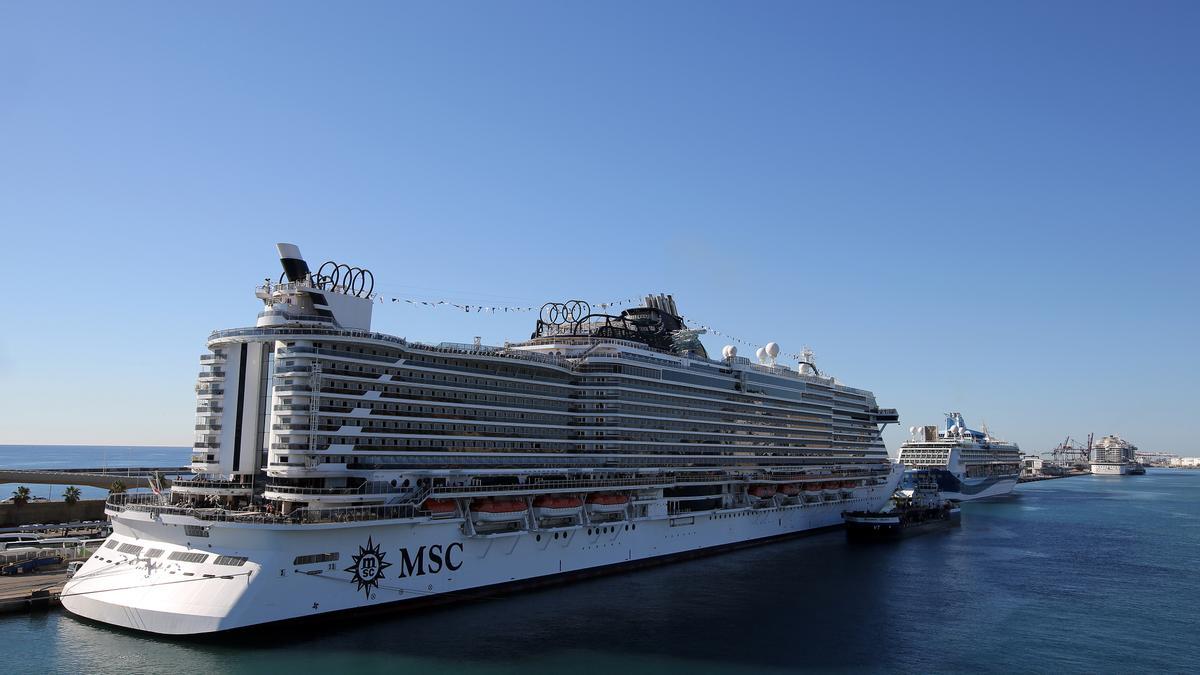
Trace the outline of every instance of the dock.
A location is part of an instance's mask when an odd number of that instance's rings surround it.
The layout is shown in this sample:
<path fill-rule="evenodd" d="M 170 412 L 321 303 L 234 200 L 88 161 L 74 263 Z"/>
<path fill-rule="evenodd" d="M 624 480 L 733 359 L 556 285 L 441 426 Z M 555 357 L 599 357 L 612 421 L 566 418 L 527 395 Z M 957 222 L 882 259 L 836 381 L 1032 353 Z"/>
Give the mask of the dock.
<path fill-rule="evenodd" d="M 58 606 L 60 593 L 67 579 L 67 570 L 61 569 L 55 571 L 7 576 L 0 576 L 0 614 L 25 612 Z"/>

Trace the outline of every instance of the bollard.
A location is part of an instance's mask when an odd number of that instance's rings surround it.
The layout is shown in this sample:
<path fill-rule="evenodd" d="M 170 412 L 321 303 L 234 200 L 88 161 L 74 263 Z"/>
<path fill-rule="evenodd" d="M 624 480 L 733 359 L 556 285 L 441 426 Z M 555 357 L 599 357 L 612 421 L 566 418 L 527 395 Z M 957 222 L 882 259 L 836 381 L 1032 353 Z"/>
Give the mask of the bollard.
<path fill-rule="evenodd" d="M 31 593 L 29 600 L 29 607 L 30 611 L 47 611 L 50 605 L 51 593 L 49 590 L 36 590 Z"/>

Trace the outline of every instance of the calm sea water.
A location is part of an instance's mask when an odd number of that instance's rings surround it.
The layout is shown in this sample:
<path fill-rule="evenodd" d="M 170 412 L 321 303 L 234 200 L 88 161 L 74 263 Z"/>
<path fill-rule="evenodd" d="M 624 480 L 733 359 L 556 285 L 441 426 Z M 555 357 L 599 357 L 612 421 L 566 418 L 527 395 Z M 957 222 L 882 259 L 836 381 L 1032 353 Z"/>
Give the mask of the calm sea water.
<path fill-rule="evenodd" d="M 1159 470 L 1143 477 L 1062 479 L 1020 486 L 1014 498 L 965 505 L 962 528 L 885 544 L 852 547 L 836 532 L 550 589 L 422 612 L 342 621 L 334 625 L 277 630 L 250 638 L 181 642 L 156 639 L 81 622 L 62 612 L 0 617 L 0 665 L 25 664 L 21 671 L 157 673 L 364 672 L 421 673 L 772 673 L 804 670 L 838 672 L 1200 672 L 1200 583 L 1200 472 Z"/>
<path fill-rule="evenodd" d="M 23 445 L 0 445 L 0 468 L 13 469 L 100 468 L 117 469 L 130 466 L 181 467 L 189 463 L 191 450 L 187 447 L 145 446 Z M 27 484 L 33 495 L 57 501 L 61 499 L 66 485 Z M 94 499 L 103 498 L 108 490 L 80 485 L 83 499 Z M 0 499 L 8 498 L 19 485 L 0 483 Z"/>

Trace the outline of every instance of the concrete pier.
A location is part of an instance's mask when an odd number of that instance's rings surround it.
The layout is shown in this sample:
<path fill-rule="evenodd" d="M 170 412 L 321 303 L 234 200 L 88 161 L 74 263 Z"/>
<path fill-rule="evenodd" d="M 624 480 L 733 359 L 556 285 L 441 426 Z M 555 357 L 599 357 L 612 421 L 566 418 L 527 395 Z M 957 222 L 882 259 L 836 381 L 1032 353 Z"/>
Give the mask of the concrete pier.
<path fill-rule="evenodd" d="M 67 578 L 65 569 L 55 571 L 7 576 L 0 576 L 0 614 L 31 611 L 59 606 L 59 595 Z"/>

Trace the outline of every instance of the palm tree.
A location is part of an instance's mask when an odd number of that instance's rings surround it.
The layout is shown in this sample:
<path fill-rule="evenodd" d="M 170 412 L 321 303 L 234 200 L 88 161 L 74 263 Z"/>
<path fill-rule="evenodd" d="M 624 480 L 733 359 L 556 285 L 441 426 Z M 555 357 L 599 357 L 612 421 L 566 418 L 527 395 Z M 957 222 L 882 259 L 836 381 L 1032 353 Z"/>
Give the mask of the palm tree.
<path fill-rule="evenodd" d="M 69 486 L 64 490 L 63 497 L 65 502 L 69 505 L 73 505 L 79 501 L 81 496 L 81 490 L 77 487 L 73 486 Z"/>
<path fill-rule="evenodd" d="M 12 500 L 14 504 L 19 506 L 28 503 L 31 496 L 31 492 L 29 488 L 25 486 L 20 486 L 12 493 Z"/>
<path fill-rule="evenodd" d="M 110 494 L 121 494 L 125 493 L 127 488 L 123 482 L 118 479 L 111 484 L 110 489 Z"/>

